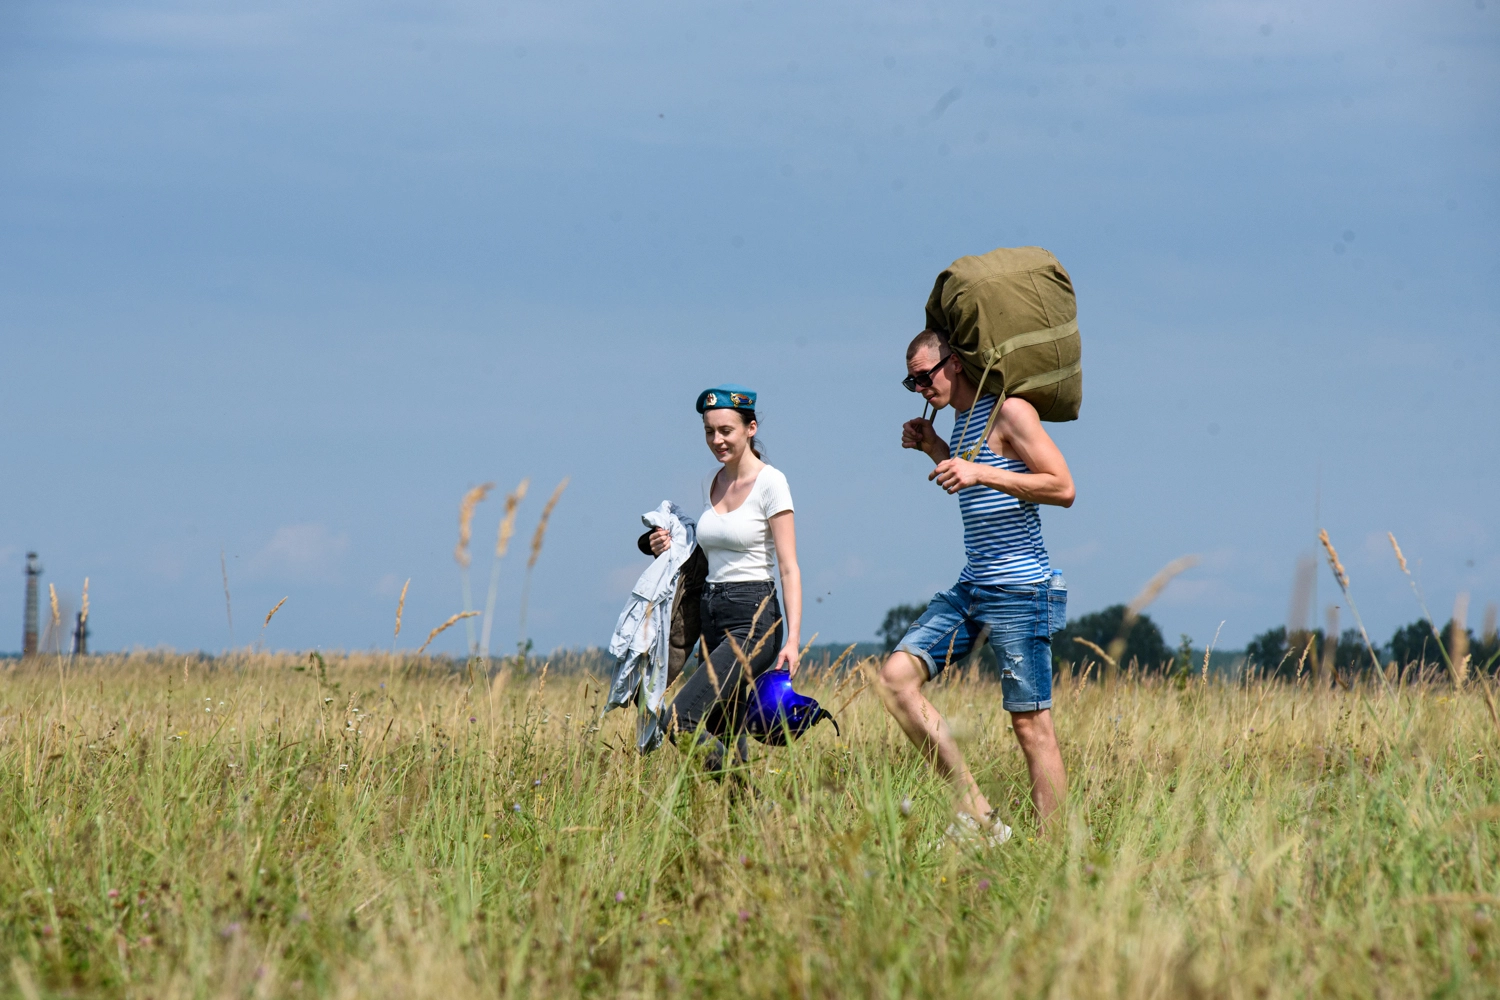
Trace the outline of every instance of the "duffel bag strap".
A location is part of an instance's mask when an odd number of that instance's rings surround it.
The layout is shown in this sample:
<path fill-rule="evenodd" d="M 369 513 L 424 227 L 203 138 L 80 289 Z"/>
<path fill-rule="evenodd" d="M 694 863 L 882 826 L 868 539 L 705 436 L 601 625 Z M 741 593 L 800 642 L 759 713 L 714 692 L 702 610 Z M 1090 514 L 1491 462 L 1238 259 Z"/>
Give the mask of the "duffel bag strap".
<path fill-rule="evenodd" d="M 982 395 L 985 382 L 994 365 L 1010 353 L 1019 349 L 1057 341 L 1078 333 L 1077 317 L 1064 324 L 1015 336 L 986 352 L 989 356 L 976 393 L 976 401 Z M 1019 393 L 1064 380 L 1081 370 L 1081 360 L 1056 372 L 1043 373 L 1024 380 L 1015 387 Z M 997 401 L 988 418 L 983 433 L 974 444 L 960 453 L 959 457 L 967 461 L 973 461 L 990 435 L 1007 394 L 1003 389 L 996 394 Z M 967 437 L 968 419 L 966 419 L 960 441 Z M 971 419 L 973 406 L 969 412 Z"/>
<path fill-rule="evenodd" d="M 1001 404 L 1004 398 L 1003 391 L 998 395 L 996 403 L 990 414 L 983 433 L 974 444 L 960 453 L 958 457 L 966 461 L 973 461 L 978 454 L 992 429 Z M 976 392 L 975 399 L 976 403 L 983 393 L 983 389 L 988 376 L 998 356 L 989 362 L 984 370 Z M 972 419 L 974 404 L 970 406 L 959 441 L 966 439 L 969 423 Z"/>

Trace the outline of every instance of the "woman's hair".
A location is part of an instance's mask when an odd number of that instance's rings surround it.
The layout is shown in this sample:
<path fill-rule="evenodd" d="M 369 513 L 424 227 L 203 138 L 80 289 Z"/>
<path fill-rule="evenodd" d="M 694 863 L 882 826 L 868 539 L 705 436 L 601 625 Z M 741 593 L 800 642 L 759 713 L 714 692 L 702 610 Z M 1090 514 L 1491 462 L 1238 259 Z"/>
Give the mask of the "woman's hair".
<path fill-rule="evenodd" d="M 730 407 L 710 407 L 706 412 L 716 409 L 727 409 L 737 414 L 741 419 L 744 426 L 748 427 L 749 423 L 757 421 L 756 410 Z M 764 460 L 764 454 L 759 443 L 758 435 L 752 435 L 749 439 L 749 448 L 756 458 Z"/>

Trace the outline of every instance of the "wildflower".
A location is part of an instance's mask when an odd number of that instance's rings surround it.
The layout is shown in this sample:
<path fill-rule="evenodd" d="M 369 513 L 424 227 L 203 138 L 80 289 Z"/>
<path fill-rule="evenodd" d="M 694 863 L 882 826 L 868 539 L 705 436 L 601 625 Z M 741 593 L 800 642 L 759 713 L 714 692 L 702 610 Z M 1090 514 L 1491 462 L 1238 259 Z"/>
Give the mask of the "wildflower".
<path fill-rule="evenodd" d="M 627 897 L 623 891 L 617 891 L 614 898 L 617 903 L 623 903 Z"/>
<path fill-rule="evenodd" d="M 738 911 L 738 917 L 741 923 L 748 921 L 750 915 L 748 911 L 742 909 Z"/>
<path fill-rule="evenodd" d="M 477 718 L 474 716 L 470 716 L 469 721 L 471 724 L 477 722 Z"/>
<path fill-rule="evenodd" d="M 518 814 L 522 813 L 522 808 L 521 803 L 517 802 L 513 804 L 513 811 Z"/>
<path fill-rule="evenodd" d="M 899 807 L 900 811 L 903 816 L 909 816 L 912 810 L 913 805 L 912 800 L 908 797 L 906 797 L 901 800 Z"/>
<path fill-rule="evenodd" d="M 232 922 L 221 931 L 221 937 L 227 940 L 239 933 L 242 928 L 240 923 L 236 922 Z"/>
<path fill-rule="evenodd" d="M 110 899 L 118 899 L 120 895 L 119 889 L 109 889 L 106 896 Z"/>
<path fill-rule="evenodd" d="M 41 928 L 41 932 L 44 937 L 50 937 L 54 935 L 55 930 L 51 924 L 44 924 Z"/>
<path fill-rule="evenodd" d="M 981 892 L 986 891 L 990 888 L 990 881 L 987 879 L 982 879 L 978 882 L 977 887 Z"/>
<path fill-rule="evenodd" d="M 482 835 L 482 839 L 491 839 L 491 835 L 487 833 L 486 833 Z"/>

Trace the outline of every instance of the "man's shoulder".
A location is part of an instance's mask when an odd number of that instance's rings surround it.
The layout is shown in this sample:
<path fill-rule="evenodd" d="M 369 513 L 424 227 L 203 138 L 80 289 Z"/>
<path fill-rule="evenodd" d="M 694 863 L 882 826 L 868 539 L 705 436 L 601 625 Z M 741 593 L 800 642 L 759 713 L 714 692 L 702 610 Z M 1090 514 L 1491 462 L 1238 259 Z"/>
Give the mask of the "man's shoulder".
<path fill-rule="evenodd" d="M 1030 402 L 1019 396 L 1008 396 L 1001 405 L 1000 414 L 1000 419 L 1040 422 L 1040 418 L 1036 409 Z"/>

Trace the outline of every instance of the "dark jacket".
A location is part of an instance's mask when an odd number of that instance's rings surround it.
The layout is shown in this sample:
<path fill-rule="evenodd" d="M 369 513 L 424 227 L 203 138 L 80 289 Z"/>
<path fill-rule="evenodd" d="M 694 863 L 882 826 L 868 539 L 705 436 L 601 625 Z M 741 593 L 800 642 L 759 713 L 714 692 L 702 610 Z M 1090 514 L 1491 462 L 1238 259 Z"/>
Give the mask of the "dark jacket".
<path fill-rule="evenodd" d="M 699 644 L 701 637 L 700 603 L 708 570 L 707 559 L 701 548 L 696 547 L 681 569 L 672 608 L 668 664 L 668 686 L 672 684 L 682 672 L 688 658 Z M 650 530 L 639 536 L 638 547 L 644 554 L 654 557 L 649 544 Z"/>

